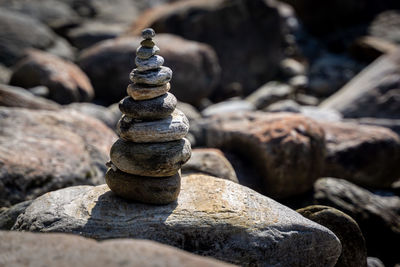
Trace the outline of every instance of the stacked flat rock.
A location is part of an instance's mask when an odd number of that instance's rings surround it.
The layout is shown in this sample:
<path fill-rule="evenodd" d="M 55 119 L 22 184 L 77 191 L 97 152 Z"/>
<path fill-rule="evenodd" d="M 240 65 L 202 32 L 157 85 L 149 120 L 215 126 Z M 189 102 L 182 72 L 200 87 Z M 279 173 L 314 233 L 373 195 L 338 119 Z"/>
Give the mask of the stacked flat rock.
<path fill-rule="evenodd" d="M 156 35 L 153 29 L 144 29 L 141 35 L 144 39 L 136 52 L 135 62 L 138 67 L 130 73 L 130 79 L 133 83 L 128 86 L 127 90 L 128 96 L 119 102 L 119 108 L 123 114 L 117 126 L 117 131 L 120 138 L 113 144 L 110 153 L 111 160 L 106 176 L 106 183 L 114 193 L 126 199 L 155 204 L 167 204 L 176 200 L 180 191 L 180 182 L 181 178 L 180 169 L 183 164 L 187 162 L 191 155 L 191 146 L 188 140 L 184 138 L 189 129 L 189 123 L 184 113 L 176 108 L 177 100 L 173 94 L 169 93 L 172 70 L 167 67 L 163 66 L 164 58 L 158 55 L 159 49 L 151 39 Z"/>

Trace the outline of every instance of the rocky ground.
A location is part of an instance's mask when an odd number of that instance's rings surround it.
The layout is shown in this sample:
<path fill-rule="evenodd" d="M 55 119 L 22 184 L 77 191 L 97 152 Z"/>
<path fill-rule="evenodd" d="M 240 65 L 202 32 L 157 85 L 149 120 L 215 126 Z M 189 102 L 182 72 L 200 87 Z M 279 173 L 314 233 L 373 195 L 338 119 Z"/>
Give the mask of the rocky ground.
<path fill-rule="evenodd" d="M 400 266 L 400 2 L 395 0 L 327 1 L 293 0 L 151 0 L 84 1 L 70 0 L 0 0 L 0 230 L 0 265 L 11 266 L 103 266 L 267 266 Z M 149 26 L 158 32 L 154 40 L 166 65 L 174 71 L 169 93 L 156 101 L 170 103 L 186 115 L 191 127 L 184 140 L 191 143 L 192 156 L 181 170 L 180 194 L 177 200 L 167 205 L 158 206 L 123 200 L 110 191 L 104 180 L 112 144 L 125 133 L 115 130 L 123 112 L 135 116 L 140 105 L 126 97 L 130 71 L 136 67 L 134 59 L 141 41 L 140 32 Z M 155 144 L 147 153 L 162 154 L 166 150 Z M 143 169 L 151 172 L 153 160 L 149 158 Z M 145 134 L 139 143 L 156 138 Z M 129 161 L 142 161 L 134 152 Z M 129 146 L 117 142 L 122 151 Z"/>

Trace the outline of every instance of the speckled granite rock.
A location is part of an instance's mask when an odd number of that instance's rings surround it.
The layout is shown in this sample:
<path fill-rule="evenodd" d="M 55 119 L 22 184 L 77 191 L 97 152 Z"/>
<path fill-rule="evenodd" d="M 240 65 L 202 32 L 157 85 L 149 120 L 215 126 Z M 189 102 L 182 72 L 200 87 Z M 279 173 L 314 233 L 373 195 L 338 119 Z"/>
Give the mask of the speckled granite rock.
<path fill-rule="evenodd" d="M 96 186 L 78 186 L 52 192 L 35 200 L 18 219 L 12 230 L 73 233 L 98 239 L 120 238 L 124 237 L 154 240 L 205 256 L 209 256 L 244 266 L 334 266 L 341 250 L 340 242 L 330 230 L 309 220 L 292 210 L 248 188 L 229 181 L 212 177 L 194 175 L 182 178 L 181 192 L 176 202 L 161 206 L 155 206 L 124 201 L 114 195 L 106 185 Z"/>

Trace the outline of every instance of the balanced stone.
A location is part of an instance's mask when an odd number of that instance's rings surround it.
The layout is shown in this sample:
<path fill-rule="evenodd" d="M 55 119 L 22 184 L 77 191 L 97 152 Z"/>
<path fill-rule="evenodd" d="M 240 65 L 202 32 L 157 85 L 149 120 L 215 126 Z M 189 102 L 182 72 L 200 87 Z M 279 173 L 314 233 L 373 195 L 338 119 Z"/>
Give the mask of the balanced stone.
<path fill-rule="evenodd" d="M 157 69 L 163 65 L 164 63 L 164 58 L 158 55 L 155 55 L 147 59 L 141 59 L 138 57 L 135 58 L 135 62 L 138 71 L 144 71 L 153 69 Z"/>
<path fill-rule="evenodd" d="M 168 177 L 146 177 L 125 173 L 117 169 L 110 168 L 107 172 L 105 178 L 107 184 L 114 193 L 126 199 L 153 204 L 167 204 L 176 200 L 180 191 L 180 186 L 181 176 L 179 172 L 172 176 Z"/>
<path fill-rule="evenodd" d="M 191 146 L 189 141 L 185 138 L 177 141 L 154 143 L 135 143 L 121 139 L 119 139 L 111 146 L 110 157 L 113 164 L 120 170 L 127 173 L 143 176 L 162 177 L 175 175 L 183 164 L 187 162 L 191 155 Z"/>
<path fill-rule="evenodd" d="M 130 77 L 131 81 L 137 84 L 156 85 L 162 85 L 167 83 L 171 80 L 172 76 L 172 71 L 169 67 L 161 66 L 160 68 L 152 70 L 143 71 L 139 71 L 135 69 L 130 73 Z"/>
<path fill-rule="evenodd" d="M 170 115 L 166 118 L 160 120 L 150 121 L 146 121 L 138 122 L 131 118 L 125 115 L 122 117 L 118 123 L 117 130 L 118 135 L 125 140 L 134 142 L 138 143 L 161 142 L 167 142 L 181 139 L 187 135 L 189 128 L 189 123 L 184 113 L 177 109 Z"/>
<path fill-rule="evenodd" d="M 166 83 L 166 84 L 154 87 L 149 87 L 144 85 L 134 84 L 130 84 L 127 88 L 127 94 L 133 98 L 135 100 L 145 100 L 155 98 L 159 96 L 163 95 L 169 91 L 170 89 L 170 82 Z"/>
<path fill-rule="evenodd" d="M 140 45 L 144 46 L 145 47 L 151 48 L 155 46 L 155 43 L 150 39 L 146 39 L 142 41 L 141 41 Z"/>
<path fill-rule="evenodd" d="M 156 46 L 150 47 L 141 46 L 137 49 L 136 54 L 136 56 L 142 59 L 147 59 L 156 54 L 161 50 Z"/>
<path fill-rule="evenodd" d="M 142 33 L 142 37 L 145 39 L 151 39 L 155 37 L 155 31 L 151 28 L 147 28 L 143 30 Z"/>
<path fill-rule="evenodd" d="M 139 101 L 135 100 L 129 96 L 120 101 L 119 106 L 120 111 L 131 118 L 136 119 L 149 120 L 153 120 L 165 118 L 169 116 L 175 110 L 177 103 L 176 97 L 173 94 L 168 93 L 152 99 Z"/>

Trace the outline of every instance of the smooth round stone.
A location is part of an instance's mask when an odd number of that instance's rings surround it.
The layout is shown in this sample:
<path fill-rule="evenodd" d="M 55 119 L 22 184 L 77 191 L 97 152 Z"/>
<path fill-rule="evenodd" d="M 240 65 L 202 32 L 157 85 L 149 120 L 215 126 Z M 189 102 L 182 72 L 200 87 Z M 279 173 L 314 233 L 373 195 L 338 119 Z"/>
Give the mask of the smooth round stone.
<path fill-rule="evenodd" d="M 142 32 L 142 38 L 146 39 L 150 39 L 155 37 L 155 31 L 151 28 L 145 28 Z"/>
<path fill-rule="evenodd" d="M 105 176 L 106 182 L 110 189 L 117 195 L 125 199 L 151 204 L 167 204 L 176 200 L 180 191 L 181 176 L 179 172 L 172 176 L 166 177 L 147 177 L 130 174 L 123 172 L 117 169 L 115 170 L 109 168 Z"/>
<path fill-rule="evenodd" d="M 138 119 L 147 120 L 151 120 L 162 119 L 168 117 L 175 109 L 177 104 L 177 100 L 175 96 L 171 93 L 168 93 L 152 99 L 146 100 L 134 100 L 131 96 L 126 97 L 119 102 L 119 108 L 121 112 L 131 118 Z"/>
<path fill-rule="evenodd" d="M 146 47 L 151 48 L 155 46 L 155 43 L 150 39 L 146 39 L 142 41 L 141 41 L 140 45 Z"/>
<path fill-rule="evenodd" d="M 135 100 L 143 100 L 152 99 L 158 97 L 167 93 L 170 89 L 170 83 L 166 83 L 166 84 L 159 86 L 153 87 L 149 87 L 138 84 L 130 84 L 127 88 L 127 94 L 133 98 Z"/>
<path fill-rule="evenodd" d="M 142 59 L 146 59 L 151 57 L 152 56 L 156 54 L 161 50 L 156 46 L 151 47 L 139 46 L 137 50 L 136 51 L 136 56 Z"/>
<path fill-rule="evenodd" d="M 185 138 L 180 140 L 168 142 L 156 143 L 137 143 L 126 141 L 120 138 L 112 145 L 110 152 L 110 157 L 113 164 L 120 170 L 127 173 L 143 176 L 158 177 L 162 177 L 175 175 L 184 163 L 188 161 L 191 155 L 191 146 L 189 141 Z"/>
<path fill-rule="evenodd" d="M 164 63 L 164 58 L 158 55 L 155 55 L 147 59 L 142 59 L 138 57 L 135 58 L 135 62 L 138 71 L 143 71 L 157 69 L 163 65 Z"/>
<path fill-rule="evenodd" d="M 162 85 L 167 83 L 171 80 L 172 76 L 172 71 L 169 67 L 161 66 L 160 68 L 152 70 L 142 71 L 137 70 L 139 69 L 134 69 L 130 74 L 130 80 L 135 83 L 139 84 L 152 85 Z"/>
<path fill-rule="evenodd" d="M 138 122 L 124 114 L 118 123 L 117 128 L 117 132 L 120 138 L 129 141 L 140 143 L 167 142 L 181 139 L 186 136 L 189 130 L 189 123 L 184 113 L 176 109 L 173 113 L 166 118 L 160 120 L 150 121 L 146 121 Z"/>

